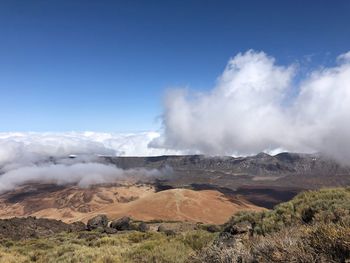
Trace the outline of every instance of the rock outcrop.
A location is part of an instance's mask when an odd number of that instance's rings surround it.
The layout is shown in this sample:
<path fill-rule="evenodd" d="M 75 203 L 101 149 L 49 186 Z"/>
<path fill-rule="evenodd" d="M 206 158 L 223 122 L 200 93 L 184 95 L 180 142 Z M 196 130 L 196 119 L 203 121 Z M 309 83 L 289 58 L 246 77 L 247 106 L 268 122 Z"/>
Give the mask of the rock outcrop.
<path fill-rule="evenodd" d="M 49 236 L 56 233 L 65 232 L 77 232 L 86 230 L 85 224 L 81 222 L 77 222 L 72 224 L 67 224 L 63 222 L 58 220 L 39 218 L 32 217 L 22 218 L 16 218 L 4 219 L 0 220 L 0 238 L 7 238 L 17 240 L 23 239 L 44 237 Z"/>
<path fill-rule="evenodd" d="M 87 225 L 87 229 L 89 230 L 102 229 L 102 230 L 106 228 L 108 225 L 108 219 L 106 215 L 98 215 L 88 220 Z"/>

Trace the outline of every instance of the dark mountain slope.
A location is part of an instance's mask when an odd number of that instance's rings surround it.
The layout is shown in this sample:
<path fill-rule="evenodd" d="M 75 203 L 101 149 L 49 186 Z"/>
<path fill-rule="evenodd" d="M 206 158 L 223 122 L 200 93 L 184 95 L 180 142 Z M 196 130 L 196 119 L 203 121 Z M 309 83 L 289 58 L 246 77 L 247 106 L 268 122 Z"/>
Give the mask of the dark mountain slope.
<path fill-rule="evenodd" d="M 350 168 L 341 165 L 329 158 L 316 154 L 281 153 L 274 156 L 269 155 L 265 153 L 261 153 L 257 155 L 246 157 L 212 157 L 201 155 L 169 156 L 145 157 L 102 157 L 101 161 L 105 163 L 113 164 L 125 169 L 134 168 L 159 168 L 170 167 L 172 171 L 171 175 L 167 174 L 155 179 L 153 183 L 161 190 L 164 189 L 184 187 L 197 190 L 210 189 L 215 189 L 229 196 L 233 196 L 237 194 L 244 195 L 250 202 L 270 208 L 280 202 L 289 200 L 299 192 L 306 189 L 316 189 L 322 187 L 326 187 L 345 186 L 350 185 Z"/>

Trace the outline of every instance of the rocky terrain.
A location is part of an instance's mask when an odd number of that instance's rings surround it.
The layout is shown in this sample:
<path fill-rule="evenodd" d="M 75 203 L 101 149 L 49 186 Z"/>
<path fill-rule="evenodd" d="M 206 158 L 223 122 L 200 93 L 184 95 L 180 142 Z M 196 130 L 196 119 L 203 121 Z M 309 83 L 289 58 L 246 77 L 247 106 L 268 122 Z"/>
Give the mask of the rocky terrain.
<path fill-rule="evenodd" d="M 15 240 L 35 238 L 43 237 L 47 237 L 61 232 L 77 232 L 85 230 L 86 228 L 85 224 L 81 222 L 75 222 L 71 224 L 67 224 L 61 221 L 50 219 L 30 217 L 24 218 L 18 218 L 14 217 L 9 219 L 0 219 L 0 238 L 6 238 Z"/>
<path fill-rule="evenodd" d="M 349 183 L 350 168 L 341 165 L 329 158 L 316 154 L 281 153 L 274 156 L 269 155 L 265 153 L 261 153 L 257 155 L 246 157 L 213 157 L 200 155 L 178 156 L 138 157 L 102 157 L 100 161 L 113 164 L 125 169 L 140 167 L 147 168 L 162 168 L 167 167 L 172 170 L 172 176 L 166 175 L 161 178 L 168 182 L 170 186 L 189 186 L 193 184 L 210 184 L 229 188 L 234 190 L 246 185 L 255 186 L 289 187 L 304 188 L 317 188 L 324 186 L 344 185 Z"/>
<path fill-rule="evenodd" d="M 113 262 L 144 263 L 148 262 L 201 263 L 239 263 L 274 262 L 278 263 L 287 262 L 350 262 L 350 188 L 334 188 L 300 193 L 290 201 L 279 205 L 272 210 L 256 211 L 245 211 L 235 214 L 223 225 L 214 225 L 188 222 L 154 221 L 141 221 L 126 217 L 112 219 L 104 214 L 99 214 L 89 219 L 85 224 L 81 222 L 69 224 L 56 220 L 31 217 L 6 219 L 0 220 L 0 262 Z"/>
<path fill-rule="evenodd" d="M 239 195 L 259 206 L 270 208 L 281 202 L 289 200 L 299 192 L 308 189 L 317 189 L 323 187 L 345 186 L 350 185 L 350 168 L 342 165 L 327 157 L 317 154 L 282 153 L 272 156 L 265 153 L 261 153 L 257 155 L 246 157 L 212 157 L 200 155 L 178 156 L 140 157 L 103 157 L 101 161 L 126 169 L 139 167 L 150 168 L 167 168 L 171 170 L 171 174 L 165 174 L 161 177 L 157 178 L 153 182 L 159 190 L 174 188 L 187 188 L 197 190 L 203 190 L 208 189 L 220 191 L 230 198 Z"/>
<path fill-rule="evenodd" d="M 104 214 L 99 214 L 92 217 L 85 223 L 79 221 L 72 223 L 65 223 L 60 220 L 34 217 L 15 217 L 7 219 L 0 219 L 0 239 L 22 240 L 29 239 L 48 237 L 62 232 L 69 233 L 98 232 L 99 233 L 114 234 L 126 231 L 153 232 L 163 232 L 169 234 L 173 234 L 186 231 L 202 229 L 206 229 L 205 225 L 199 223 L 168 221 L 143 221 L 135 220 L 129 217 L 123 217 L 112 220 Z"/>

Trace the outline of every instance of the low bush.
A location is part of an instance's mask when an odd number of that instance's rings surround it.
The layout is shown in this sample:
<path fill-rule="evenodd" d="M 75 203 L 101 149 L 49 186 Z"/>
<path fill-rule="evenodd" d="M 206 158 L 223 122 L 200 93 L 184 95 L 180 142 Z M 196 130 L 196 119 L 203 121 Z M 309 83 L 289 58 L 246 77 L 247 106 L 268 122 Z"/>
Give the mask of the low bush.
<path fill-rule="evenodd" d="M 95 262 L 108 263 L 115 262 L 130 263 L 135 262 L 139 263 L 146 262 L 171 262 L 178 263 L 185 262 L 191 254 L 198 251 L 212 242 L 216 235 L 202 230 L 179 233 L 173 236 L 168 236 L 163 233 L 155 232 L 147 232 L 145 233 L 133 231 L 111 235 L 91 232 L 77 233 L 61 233 L 45 238 L 31 239 L 19 241 L 3 240 L 0 244 L 0 262 L 40 262 L 44 263 L 57 262 Z"/>
<path fill-rule="evenodd" d="M 231 236 L 228 242 L 216 242 L 212 245 L 205 248 L 191 258 L 190 262 L 201 263 L 254 263 L 259 262 L 263 263 L 272 262 L 325 262 L 329 263 L 342 262 L 350 262 L 350 188 L 335 188 L 333 189 L 324 189 L 317 191 L 308 191 L 300 194 L 290 201 L 276 206 L 272 211 L 256 212 L 245 212 L 235 215 L 225 226 L 222 235 L 217 239 L 232 235 L 232 228 L 242 223 L 249 222 L 253 230 L 253 235 L 247 232 L 243 234 Z"/>
<path fill-rule="evenodd" d="M 302 224 L 325 223 L 333 223 L 346 226 L 350 226 L 350 188 L 334 188 L 332 189 L 322 189 L 318 191 L 307 191 L 298 195 L 290 201 L 281 204 L 275 207 L 273 210 L 260 212 L 241 212 L 232 217 L 226 225 L 227 226 L 241 222 L 247 221 L 251 223 L 253 228 L 254 233 L 263 235 L 281 230 L 286 227 L 296 226 Z"/>

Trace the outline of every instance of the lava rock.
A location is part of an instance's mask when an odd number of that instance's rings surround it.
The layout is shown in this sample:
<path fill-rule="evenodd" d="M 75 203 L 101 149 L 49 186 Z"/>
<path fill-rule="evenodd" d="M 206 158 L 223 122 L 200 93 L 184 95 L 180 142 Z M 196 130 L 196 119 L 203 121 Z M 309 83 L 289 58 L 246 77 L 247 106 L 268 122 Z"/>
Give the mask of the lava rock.
<path fill-rule="evenodd" d="M 87 225 L 87 229 L 90 230 L 98 229 L 103 228 L 103 229 L 107 227 L 108 223 L 108 219 L 106 215 L 98 215 L 88 220 Z"/>
<path fill-rule="evenodd" d="M 167 235 L 167 236 L 171 236 L 176 234 L 176 227 L 175 227 L 171 225 L 165 224 L 160 224 L 158 228 L 158 232 L 161 232 Z"/>
<path fill-rule="evenodd" d="M 253 228 L 251 223 L 247 221 L 243 221 L 245 222 L 240 222 L 229 226 L 223 231 L 226 232 L 227 232 L 233 235 L 245 234 L 246 233 L 251 233 Z"/>
<path fill-rule="evenodd" d="M 59 220 L 40 218 L 32 217 L 22 218 L 18 218 L 14 217 L 9 219 L 0 219 L 0 239 L 7 239 L 20 240 L 34 238 L 38 238 L 50 236 L 57 233 L 66 232 L 80 232 L 81 230 L 85 230 L 85 225 L 82 223 L 78 223 L 68 224 L 63 222 Z"/>
<path fill-rule="evenodd" d="M 132 230 L 134 230 L 133 227 L 130 217 L 124 217 L 120 218 L 111 222 L 110 227 L 115 229 L 119 231 Z"/>
<path fill-rule="evenodd" d="M 221 230 L 220 226 L 216 225 L 207 225 L 203 227 L 203 229 L 211 233 L 213 233 L 220 232 Z"/>
<path fill-rule="evenodd" d="M 70 224 L 71 229 L 69 230 L 72 232 L 76 232 L 83 231 L 87 229 L 86 225 L 82 222 L 80 221 L 76 221 L 78 222 L 72 222 L 74 223 Z"/>
<path fill-rule="evenodd" d="M 142 222 L 138 225 L 137 230 L 141 232 L 146 232 L 150 230 L 150 227 L 144 222 Z"/>

